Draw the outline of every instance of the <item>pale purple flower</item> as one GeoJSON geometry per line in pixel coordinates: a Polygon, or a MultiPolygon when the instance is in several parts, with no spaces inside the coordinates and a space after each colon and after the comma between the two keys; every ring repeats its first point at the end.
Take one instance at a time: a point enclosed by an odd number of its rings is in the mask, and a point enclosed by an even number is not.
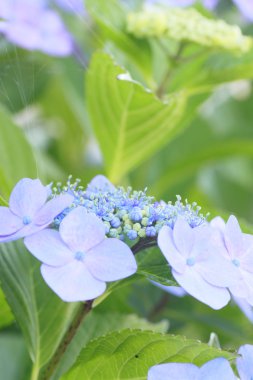
{"type": "Polygon", "coordinates": [[[102,221],[95,215],[87,212],[83,207],[77,207],[64,218],[60,225],[59,232],[51,229],[46,229],[26,238],[24,242],[30,252],[43,263],[41,267],[41,272],[44,279],[50,288],[62,299],[67,302],[84,301],[94,299],[103,293],[106,288],[106,282],[115,281],[129,276],[135,273],[137,269],[137,265],[133,254],[129,247],[118,239],[105,237],[105,227],[102,221]]]}
{"type": "Polygon", "coordinates": [[[229,364],[228,360],[221,358],[216,358],[206,363],[200,368],[193,364],[187,363],[168,363],[164,364],[156,365],[150,368],[148,374],[148,380],[212,380],[216,379],[223,380],[235,380],[236,378],[229,364]]]}
{"type": "Polygon", "coordinates": [[[216,232],[211,229],[208,225],[203,225],[192,229],[185,220],[179,218],[176,222],[173,230],[167,226],[163,226],[158,235],[158,245],[171,267],[173,276],[179,284],[186,292],[215,309],[219,309],[225,306],[230,300],[230,296],[227,287],[233,284],[238,280],[236,269],[231,262],[222,255],[219,248],[219,244],[216,244],[216,232]]]}
{"type": "Polygon", "coordinates": [[[74,48],[72,37],[66,29],[59,15],[54,11],[48,8],[46,2],[42,0],[1,0],[0,5],[0,29],[0,33],[4,35],[7,40],[28,50],[39,50],[47,54],[58,56],[66,56],[72,54],[74,48]]]}
{"type": "Polygon", "coordinates": [[[84,0],[54,0],[56,4],[64,10],[64,11],[71,12],[79,14],[82,14],[84,11],[84,0]]]}
{"type": "Polygon", "coordinates": [[[241,346],[238,352],[239,356],[240,354],[241,356],[237,358],[236,363],[237,369],[241,380],[252,380],[253,378],[253,345],[246,344],[246,345],[241,346]]]}
{"type": "Polygon", "coordinates": [[[240,309],[243,313],[248,319],[252,324],[253,322],[253,309],[252,307],[245,298],[241,298],[235,297],[233,295],[232,299],[235,303],[240,309]]]}
{"type": "Polygon", "coordinates": [[[9,207],[0,207],[0,242],[6,242],[18,239],[32,234],[39,231],[52,223],[53,219],[72,203],[74,198],[68,194],[58,196],[52,199],[47,202],[50,192],[49,187],[42,185],[39,179],[34,179],[24,178],[17,183],[10,196],[9,207]]]}
{"type": "Polygon", "coordinates": [[[87,191],[94,192],[100,191],[104,191],[108,192],[108,191],[112,192],[116,190],[115,186],[103,175],[96,175],[90,182],[87,187],[87,191]]]}
{"type": "Polygon", "coordinates": [[[242,233],[238,222],[235,216],[231,215],[226,224],[222,219],[218,217],[212,220],[210,224],[213,229],[217,229],[219,231],[219,235],[217,235],[217,242],[224,257],[230,260],[237,272],[238,281],[228,287],[230,291],[235,297],[246,299],[253,306],[253,236],[248,234],[242,233]]]}

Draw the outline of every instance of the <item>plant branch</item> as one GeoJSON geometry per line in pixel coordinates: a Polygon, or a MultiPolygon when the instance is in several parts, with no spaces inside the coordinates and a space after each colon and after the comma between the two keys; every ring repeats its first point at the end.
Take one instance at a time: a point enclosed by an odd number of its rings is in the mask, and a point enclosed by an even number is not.
{"type": "Polygon", "coordinates": [[[142,250],[152,247],[157,245],[157,239],[155,238],[147,238],[142,240],[140,239],[133,247],[132,245],[131,249],[134,255],[141,251],[142,250]]]}
{"type": "Polygon", "coordinates": [[[58,348],[49,362],[47,366],[43,372],[41,378],[41,380],[49,380],[51,377],[55,369],[59,363],[67,348],[76,334],[80,326],[87,314],[91,311],[93,302],[95,300],[90,300],[80,306],[79,310],[78,310],[74,319],[66,333],[63,338],[58,348]]]}

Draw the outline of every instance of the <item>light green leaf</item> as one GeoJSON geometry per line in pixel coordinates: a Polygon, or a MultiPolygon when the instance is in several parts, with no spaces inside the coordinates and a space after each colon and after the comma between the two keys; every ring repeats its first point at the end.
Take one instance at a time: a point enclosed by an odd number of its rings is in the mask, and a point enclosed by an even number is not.
{"type": "Polygon", "coordinates": [[[146,380],[149,367],[162,362],[188,362],[200,365],[216,357],[224,357],[230,359],[234,357],[232,354],[213,348],[194,340],[188,340],[183,337],[177,336],[166,335],[144,331],[134,330],[124,330],[119,332],[107,335],[91,342],[83,349],[75,365],[63,378],[65,380],[77,380],[81,379],[90,380],[128,379],[135,380],[146,380]]]}
{"type": "Polygon", "coordinates": [[[104,53],[96,53],[94,57],[87,75],[87,80],[86,93],[89,112],[95,133],[97,137],[104,156],[106,169],[108,177],[116,184],[121,178],[169,141],[172,135],[179,130],[179,125],[186,106],[187,96],[185,92],[176,93],[170,96],[165,103],[161,102],[155,95],[138,83],[130,79],[127,73],[113,62],[112,58],[104,53]]]}
{"type": "Polygon", "coordinates": [[[5,109],[0,106],[0,182],[0,195],[4,200],[8,199],[11,190],[18,180],[24,177],[37,177],[36,165],[32,149],[21,130],[12,122],[11,117],[5,109]]]}
{"type": "Polygon", "coordinates": [[[148,330],[165,333],[168,329],[168,321],[164,320],[158,323],[151,323],[144,319],[133,314],[125,315],[113,312],[107,313],[100,313],[96,311],[92,311],[84,321],[78,332],[71,343],[63,357],[58,368],[53,377],[52,380],[56,380],[71,367],[74,363],[81,350],[90,340],[98,337],[110,332],[128,328],[132,328],[144,330],[148,330]]]}
{"type": "Polygon", "coordinates": [[[39,269],[40,264],[24,247],[22,242],[19,241],[14,243],[0,244],[0,278],[4,292],[14,314],[17,322],[21,328],[31,357],[34,363],[33,375],[35,380],[40,369],[51,357],[57,347],[69,325],[77,304],[71,303],[65,303],[58,298],[47,286],[41,276],[39,269]]]}

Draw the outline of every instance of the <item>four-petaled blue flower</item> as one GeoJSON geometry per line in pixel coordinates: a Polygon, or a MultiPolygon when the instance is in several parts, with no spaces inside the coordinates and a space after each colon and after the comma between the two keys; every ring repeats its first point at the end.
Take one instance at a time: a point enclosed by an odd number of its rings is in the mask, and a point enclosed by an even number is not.
{"type": "Polygon", "coordinates": [[[28,178],[24,178],[17,183],[10,196],[9,207],[0,207],[0,242],[6,242],[18,239],[30,235],[43,229],[52,223],[55,217],[65,209],[70,206],[74,199],[71,195],[67,194],[58,196],[46,202],[50,194],[50,190],[48,186],[43,186],[38,179],[33,180],[28,178]]]}
{"type": "Polygon", "coordinates": [[[158,244],[163,254],[172,268],[172,274],[181,287],[194,297],[215,309],[223,308],[230,299],[230,294],[226,288],[238,282],[239,277],[236,269],[234,265],[222,255],[216,243],[216,234],[209,225],[191,228],[187,222],[180,217],[176,222],[173,230],[167,226],[163,226],[158,235],[158,244]]]}
{"type": "Polygon", "coordinates": [[[95,298],[102,294],[106,288],[106,282],[115,281],[129,276],[135,273],[137,269],[137,265],[133,253],[127,245],[118,239],[105,237],[105,227],[102,221],[98,217],[93,214],[88,214],[86,210],[82,207],[77,207],[66,216],[60,225],[59,232],[51,229],[46,229],[26,238],[24,242],[30,252],[43,263],[41,267],[41,272],[44,279],[51,289],[63,300],[69,302],[90,300],[95,298]]]}

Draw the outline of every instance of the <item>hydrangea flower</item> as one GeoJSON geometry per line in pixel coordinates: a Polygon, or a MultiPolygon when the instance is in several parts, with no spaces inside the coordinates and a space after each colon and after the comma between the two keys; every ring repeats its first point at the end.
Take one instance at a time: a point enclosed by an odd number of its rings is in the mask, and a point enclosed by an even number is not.
{"type": "Polygon", "coordinates": [[[225,380],[235,380],[236,378],[229,364],[228,360],[221,358],[216,358],[206,363],[200,368],[193,364],[187,363],[170,363],[162,364],[151,367],[148,373],[148,380],[212,380],[216,379],[225,380]]]}
{"type": "Polygon", "coordinates": [[[4,35],[8,41],[29,50],[39,50],[47,54],[58,56],[66,56],[72,54],[73,50],[73,41],[71,36],[65,27],[59,15],[47,6],[47,2],[44,0],[1,0],[0,5],[0,34],[4,35]]]}
{"type": "Polygon", "coordinates": [[[253,379],[253,346],[248,344],[241,346],[239,350],[238,349],[238,354],[242,356],[237,358],[236,363],[237,369],[241,380],[249,380],[253,379]]]}
{"type": "Polygon", "coordinates": [[[24,178],[17,183],[10,196],[9,207],[0,207],[0,242],[6,242],[18,239],[32,234],[46,227],[53,222],[54,218],[66,208],[70,206],[74,198],[68,194],[61,195],[52,199],[47,202],[49,196],[51,191],[48,186],[43,186],[39,179],[34,179],[24,178]]]}
{"type": "Polygon", "coordinates": [[[173,276],[179,284],[186,292],[215,309],[221,308],[227,304],[230,299],[230,295],[226,287],[234,284],[238,279],[238,274],[233,264],[222,255],[216,243],[216,235],[208,225],[192,228],[181,217],[176,221],[173,231],[169,226],[164,226],[160,231],[158,235],[158,245],[171,267],[173,276]]]}
{"type": "Polygon", "coordinates": [[[230,292],[236,297],[246,299],[253,306],[253,236],[248,234],[242,233],[238,222],[235,216],[231,215],[226,224],[219,216],[211,221],[212,228],[217,229],[220,233],[217,237],[217,245],[221,251],[224,257],[225,257],[232,262],[238,274],[239,280],[230,286],[229,287],[230,292]]]}
{"type": "Polygon", "coordinates": [[[103,293],[106,288],[106,282],[115,281],[129,276],[135,273],[137,269],[137,265],[133,254],[129,247],[124,243],[117,239],[105,237],[105,227],[102,221],[93,214],[88,213],[83,207],[77,207],[68,214],[63,220],[60,225],[59,232],[51,229],[46,229],[26,238],[24,242],[30,252],[43,263],[41,267],[41,272],[44,279],[50,288],[62,299],[67,302],[84,301],[94,299],[103,293]]]}

